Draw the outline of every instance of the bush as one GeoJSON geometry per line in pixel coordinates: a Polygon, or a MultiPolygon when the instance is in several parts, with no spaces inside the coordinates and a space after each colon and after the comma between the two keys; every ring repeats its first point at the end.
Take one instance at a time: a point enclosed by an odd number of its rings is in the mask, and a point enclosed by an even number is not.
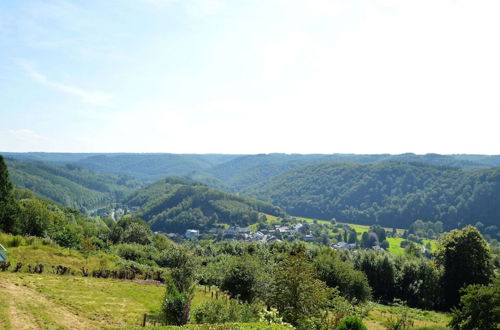
{"type": "Polygon", "coordinates": [[[226,300],[222,299],[220,300],[211,300],[206,302],[195,309],[193,313],[194,317],[194,322],[200,324],[206,323],[210,324],[236,322],[246,323],[259,321],[260,318],[259,313],[263,308],[259,305],[240,302],[235,299],[226,300]]]}
{"type": "Polygon", "coordinates": [[[495,329],[500,322],[500,279],[496,279],[493,285],[471,285],[462,290],[463,295],[461,295],[459,309],[452,309],[452,319],[449,325],[454,329],[462,329],[466,330],[471,329],[495,329]]]}
{"type": "Polygon", "coordinates": [[[187,324],[189,320],[190,304],[193,295],[189,292],[180,292],[174,283],[174,282],[170,276],[166,276],[166,291],[162,306],[162,316],[166,324],[171,325],[182,325],[187,324]]]}
{"type": "Polygon", "coordinates": [[[17,236],[17,235],[13,237],[9,244],[10,247],[19,247],[23,242],[24,241],[22,236],[17,236]]]}
{"type": "Polygon", "coordinates": [[[115,245],[114,249],[116,254],[122,258],[127,260],[138,261],[142,259],[146,259],[148,256],[148,254],[144,246],[137,244],[118,244],[120,245],[115,245]]]}
{"type": "Polygon", "coordinates": [[[339,325],[336,329],[337,330],[367,330],[366,326],[363,323],[361,319],[355,316],[352,316],[345,318],[339,325]]]}
{"type": "Polygon", "coordinates": [[[252,302],[257,294],[259,278],[259,272],[261,268],[254,259],[248,256],[244,256],[246,257],[234,258],[227,264],[226,269],[222,278],[221,289],[229,293],[232,298],[238,298],[245,302],[252,302]]]}
{"type": "Polygon", "coordinates": [[[340,260],[336,253],[330,249],[321,251],[315,260],[315,265],[319,279],[325,282],[331,288],[337,288],[342,296],[352,302],[364,302],[370,299],[371,295],[371,289],[366,276],[363,272],[355,270],[351,264],[340,260]]]}

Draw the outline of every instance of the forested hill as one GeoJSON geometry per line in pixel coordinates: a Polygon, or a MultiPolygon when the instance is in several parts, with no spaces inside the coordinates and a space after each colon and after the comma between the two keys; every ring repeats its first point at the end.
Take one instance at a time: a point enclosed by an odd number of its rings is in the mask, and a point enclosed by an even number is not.
{"type": "Polygon", "coordinates": [[[324,162],[345,162],[361,164],[374,164],[392,161],[409,163],[414,162],[418,162],[438,166],[447,166],[465,169],[479,169],[500,166],[500,156],[468,155],[446,155],[432,154],[418,155],[411,153],[397,155],[383,154],[364,155],[350,154],[283,154],[275,153],[273,154],[263,154],[242,156],[228,161],[215,166],[209,170],[211,174],[225,183],[228,188],[234,191],[244,191],[246,187],[265,181],[275,176],[297,167],[324,162]]]}
{"type": "Polygon", "coordinates": [[[168,176],[185,176],[193,173],[206,171],[216,165],[229,160],[235,157],[234,155],[226,155],[210,154],[204,155],[188,154],[105,154],[89,157],[78,161],[79,165],[95,170],[120,175],[130,175],[142,181],[151,182],[161,179],[168,176]]]}
{"type": "Polygon", "coordinates": [[[247,188],[243,191],[250,195],[272,203],[281,207],[291,215],[325,219],[335,218],[339,221],[367,224],[379,223],[384,226],[405,228],[418,219],[433,221],[441,220],[448,228],[480,221],[486,225],[497,225],[500,221],[500,167],[481,170],[466,170],[450,167],[440,167],[417,163],[390,162],[374,164],[333,163],[329,162],[304,166],[290,170],[267,181],[247,188]]]}
{"type": "Polygon", "coordinates": [[[62,205],[76,208],[83,211],[90,210],[110,203],[121,199],[139,186],[138,182],[133,178],[125,176],[118,176],[96,172],[76,165],[67,165],[61,166],[37,162],[21,162],[11,159],[6,159],[10,178],[16,186],[29,189],[35,192],[38,196],[58,203],[62,205]]]}
{"type": "Polygon", "coordinates": [[[149,223],[152,229],[158,231],[183,233],[188,229],[203,229],[208,230],[210,227],[221,223],[244,226],[263,220],[260,212],[278,216],[285,215],[282,210],[267,203],[238,195],[216,190],[190,180],[182,178],[167,178],[150,185],[131,194],[124,202],[130,207],[139,207],[138,215],[149,223]]]}
{"type": "Polygon", "coordinates": [[[348,162],[362,164],[372,164],[390,161],[413,162],[419,162],[439,166],[449,166],[466,169],[480,169],[500,166],[500,156],[476,155],[446,155],[432,154],[418,155],[410,153],[397,155],[385,154],[286,154],[280,153],[249,155],[201,154],[137,153],[104,153],[100,154],[70,153],[3,153],[6,157],[27,162],[37,161],[58,165],[73,164],[93,170],[116,175],[129,175],[143,182],[152,182],[170,176],[187,176],[207,184],[213,187],[234,191],[239,191],[252,184],[262,182],[296,167],[323,162],[348,162]]]}
{"type": "Polygon", "coordinates": [[[132,176],[137,179],[144,182],[152,182],[170,176],[183,176],[196,174],[201,179],[206,179],[207,183],[219,184],[208,174],[208,170],[213,167],[238,157],[240,155],[208,154],[181,154],[159,153],[91,153],[87,154],[77,153],[48,153],[35,152],[31,153],[4,153],[5,157],[12,158],[21,161],[30,162],[37,161],[52,164],[60,165],[71,164],[87,168],[92,170],[110,174],[132,176]]]}

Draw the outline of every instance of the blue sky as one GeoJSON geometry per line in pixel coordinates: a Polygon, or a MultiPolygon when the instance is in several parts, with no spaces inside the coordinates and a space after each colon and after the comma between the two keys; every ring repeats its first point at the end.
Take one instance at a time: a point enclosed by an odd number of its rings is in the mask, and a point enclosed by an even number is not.
{"type": "Polygon", "coordinates": [[[498,127],[500,108],[500,82],[499,1],[465,0],[165,0],[9,1],[0,1],[0,151],[235,153],[295,152],[300,153],[391,153],[416,152],[500,154],[498,127]]]}

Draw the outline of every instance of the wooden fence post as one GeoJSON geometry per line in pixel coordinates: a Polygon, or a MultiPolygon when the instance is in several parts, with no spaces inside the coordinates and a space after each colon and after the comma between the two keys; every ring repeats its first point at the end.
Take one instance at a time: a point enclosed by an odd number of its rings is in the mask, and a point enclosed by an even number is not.
{"type": "Polygon", "coordinates": [[[143,320],[142,327],[145,327],[146,326],[147,318],[147,314],[144,314],[143,320]]]}

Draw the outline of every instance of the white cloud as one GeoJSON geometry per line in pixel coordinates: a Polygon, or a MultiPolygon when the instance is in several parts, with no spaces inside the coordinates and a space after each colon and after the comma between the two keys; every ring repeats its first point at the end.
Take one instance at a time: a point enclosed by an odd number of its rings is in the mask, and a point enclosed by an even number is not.
{"type": "Polygon", "coordinates": [[[34,69],[34,67],[30,64],[25,62],[21,62],[20,65],[30,77],[40,84],[70,95],[77,96],[82,102],[90,104],[96,106],[111,106],[110,102],[112,97],[109,94],[97,91],[92,91],[86,90],[82,88],[67,84],[56,82],[49,80],[46,76],[34,69]]]}

